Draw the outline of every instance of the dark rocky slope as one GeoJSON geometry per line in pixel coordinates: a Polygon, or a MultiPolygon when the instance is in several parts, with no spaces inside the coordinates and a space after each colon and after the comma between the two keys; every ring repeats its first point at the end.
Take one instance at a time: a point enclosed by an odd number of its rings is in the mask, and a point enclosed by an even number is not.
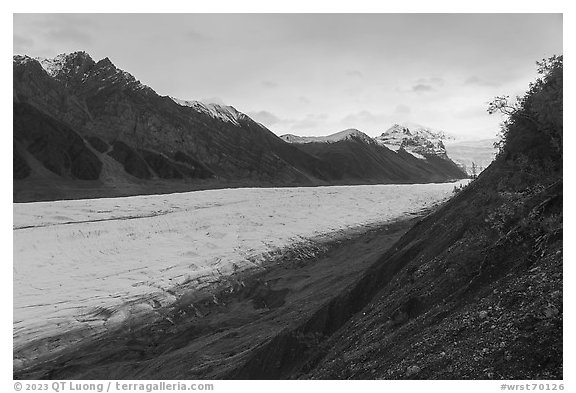
{"type": "Polygon", "coordinates": [[[102,163],[86,144],[82,138],[65,124],[54,119],[26,103],[15,103],[14,108],[14,144],[32,156],[51,172],[60,176],[68,176],[76,179],[87,180],[95,180],[99,178],[102,167],[102,163]]]}
{"type": "MultiPolygon", "coordinates": [[[[374,294],[362,309],[325,342],[313,349],[308,362],[295,373],[286,376],[305,378],[341,378],[508,379],[560,379],[562,375],[562,185],[557,181],[541,189],[532,188],[512,193],[487,187],[489,173],[440,210],[418,224],[397,244],[363,280],[358,288],[331,307],[333,314],[339,315],[346,304],[363,303],[361,299],[374,294]]],[[[339,319],[333,317],[328,320],[327,327],[339,319]]]]}
{"type": "MultiPolygon", "coordinates": [[[[13,62],[14,81],[13,88],[15,125],[14,139],[22,142],[15,146],[14,201],[46,200],[64,198],[115,196],[236,186],[278,186],[364,183],[372,180],[343,171],[341,167],[283,141],[263,126],[231,107],[217,107],[225,116],[211,113],[208,107],[183,105],[168,97],[162,97],[127,73],[119,69],[107,58],[96,62],[83,51],[43,61],[46,71],[38,60],[16,55],[13,62]],[[29,151],[30,146],[41,144],[44,150],[55,150],[62,139],[48,140],[55,134],[50,131],[39,140],[33,139],[48,121],[35,122],[35,135],[20,135],[25,131],[16,125],[28,122],[27,116],[49,118],[57,122],[92,154],[81,154],[77,159],[89,157],[85,167],[100,166],[100,174],[95,178],[55,169],[61,166],[64,158],[44,153],[43,159],[32,162],[30,157],[36,157],[38,152],[29,151]]],[[[396,174],[399,182],[444,181],[454,178],[432,166],[418,170],[412,169],[396,174]]],[[[399,157],[394,166],[411,165],[399,157]]],[[[65,156],[68,147],[63,144],[60,148],[65,156]]],[[[386,182],[389,176],[379,176],[386,182]]]]}

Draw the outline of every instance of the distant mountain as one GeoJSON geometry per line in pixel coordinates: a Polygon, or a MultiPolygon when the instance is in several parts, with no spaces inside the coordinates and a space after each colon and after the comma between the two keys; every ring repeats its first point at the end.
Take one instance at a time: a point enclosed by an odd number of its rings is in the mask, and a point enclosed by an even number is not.
{"type": "Polygon", "coordinates": [[[471,175],[475,172],[478,174],[488,167],[495,158],[498,149],[493,146],[497,141],[497,139],[493,138],[491,139],[487,139],[475,141],[464,141],[458,142],[454,141],[446,144],[446,151],[450,158],[462,167],[467,173],[471,175]]]}
{"type": "Polygon", "coordinates": [[[405,125],[395,124],[375,139],[378,143],[393,150],[403,149],[418,156],[425,154],[429,154],[441,156],[447,159],[444,141],[452,138],[443,132],[434,130],[423,126],[413,124],[405,125]]]}
{"type": "Polygon", "coordinates": [[[478,174],[489,166],[495,157],[497,150],[494,146],[496,139],[490,139],[467,141],[460,141],[443,131],[430,128],[413,123],[404,123],[401,125],[395,124],[375,139],[378,143],[396,151],[402,149],[418,157],[424,154],[434,154],[443,157],[447,157],[453,161],[470,175],[478,174]]]}
{"type": "MultiPolygon", "coordinates": [[[[22,201],[114,196],[170,192],[223,187],[248,186],[296,186],[363,183],[367,180],[365,175],[355,177],[350,174],[363,172],[344,168],[354,168],[355,162],[334,164],[332,160],[282,140],[265,127],[233,107],[178,99],[160,95],[128,73],[118,68],[107,58],[95,62],[86,52],[75,52],[50,59],[13,56],[14,144],[14,201],[22,201]]],[[[383,175],[375,176],[382,181],[412,182],[445,181],[463,174],[447,174],[432,172],[425,166],[406,176],[401,170],[393,180],[383,175]]],[[[355,129],[342,135],[344,139],[370,138],[355,129]]]]}
{"type": "MultiPolygon", "coordinates": [[[[393,150],[384,144],[355,129],[349,129],[331,135],[320,137],[301,137],[290,134],[282,135],[282,139],[295,145],[303,151],[330,163],[331,167],[342,173],[345,180],[349,182],[410,182],[443,181],[443,179],[455,179],[467,177],[465,173],[453,162],[446,155],[444,149],[440,153],[433,149],[427,150],[423,149],[419,150],[422,154],[411,151],[399,145],[393,150]]],[[[423,139],[421,143],[430,143],[423,139]]]]}
{"type": "Polygon", "coordinates": [[[340,141],[347,140],[357,139],[367,143],[373,143],[373,140],[366,134],[356,129],[348,129],[328,136],[314,137],[297,136],[292,134],[286,134],[279,137],[289,143],[310,143],[314,142],[325,143],[332,143],[340,141]]]}
{"type": "Polygon", "coordinates": [[[425,136],[429,138],[436,138],[445,141],[455,140],[455,137],[448,133],[442,130],[422,125],[417,123],[411,122],[404,122],[400,125],[407,128],[412,132],[416,134],[425,136]]]}

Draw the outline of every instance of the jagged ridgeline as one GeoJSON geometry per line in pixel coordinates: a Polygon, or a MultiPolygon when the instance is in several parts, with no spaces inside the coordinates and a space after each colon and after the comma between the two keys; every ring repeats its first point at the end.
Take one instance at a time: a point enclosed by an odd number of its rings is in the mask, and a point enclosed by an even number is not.
{"type": "Polygon", "coordinates": [[[232,107],[178,99],[159,95],[151,88],[142,84],[132,75],[118,68],[107,58],[95,62],[86,52],[77,52],[48,59],[13,56],[14,142],[14,201],[25,201],[131,195],[236,186],[293,186],[345,184],[440,182],[466,177],[465,173],[455,166],[447,156],[416,157],[410,154],[399,153],[361,138],[343,139],[335,144],[313,147],[287,143],[262,125],[232,107]]]}

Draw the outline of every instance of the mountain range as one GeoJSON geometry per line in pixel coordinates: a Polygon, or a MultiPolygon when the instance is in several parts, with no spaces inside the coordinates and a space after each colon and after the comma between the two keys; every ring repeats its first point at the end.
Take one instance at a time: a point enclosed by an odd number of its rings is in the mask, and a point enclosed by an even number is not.
{"type": "Polygon", "coordinates": [[[378,183],[376,182],[391,183],[442,181],[446,179],[453,179],[466,177],[458,166],[447,156],[440,139],[438,142],[443,149],[434,148],[434,139],[421,136],[413,139],[408,128],[405,129],[408,134],[398,135],[396,124],[377,138],[372,138],[366,134],[356,129],[349,129],[324,137],[302,137],[290,134],[280,136],[287,142],[297,145],[300,149],[329,163],[332,168],[336,168],[348,182],[353,183],[359,179],[363,182],[378,183]]]}
{"type": "MultiPolygon", "coordinates": [[[[537,64],[541,77],[529,85],[528,91],[505,121],[499,154],[486,170],[446,202],[414,218],[336,237],[334,242],[309,243],[280,252],[280,258],[261,269],[239,271],[202,293],[186,293],[169,308],[150,306],[160,316],[156,321],[130,324],[126,329],[114,329],[90,342],[76,344],[77,335],[57,337],[45,345],[51,356],[26,367],[14,368],[13,379],[133,379],[231,379],[494,380],[503,390],[524,387],[507,381],[523,380],[542,381],[562,391],[564,350],[563,331],[563,56],[554,56],[537,64]],[[66,353],[53,351],[63,342],[75,344],[66,353]]],[[[353,128],[325,137],[276,136],[264,127],[232,108],[162,97],[104,59],[95,64],[86,54],[79,53],[50,60],[14,57],[14,195],[45,198],[47,191],[36,184],[45,180],[85,196],[87,189],[123,193],[177,189],[175,184],[225,185],[234,180],[304,184],[312,184],[376,180],[394,164],[401,182],[413,176],[448,177],[432,164],[441,159],[453,169],[450,157],[454,150],[461,159],[476,163],[493,145],[488,141],[465,144],[444,138],[437,130],[398,124],[374,139],[353,128]]],[[[96,309],[98,317],[115,315],[104,309],[96,309]]]]}
{"type": "Polygon", "coordinates": [[[419,134],[394,151],[389,140],[375,140],[356,130],[347,130],[327,138],[333,143],[317,140],[310,143],[293,143],[285,137],[279,138],[266,127],[230,106],[182,100],[167,96],[161,96],[130,74],[118,68],[107,58],[96,62],[86,52],[75,52],[47,59],[16,55],[13,59],[13,99],[14,127],[13,131],[14,201],[27,201],[120,196],[242,186],[301,186],[351,184],[437,182],[466,177],[465,173],[452,162],[444,152],[425,149],[430,142],[419,134]]]}

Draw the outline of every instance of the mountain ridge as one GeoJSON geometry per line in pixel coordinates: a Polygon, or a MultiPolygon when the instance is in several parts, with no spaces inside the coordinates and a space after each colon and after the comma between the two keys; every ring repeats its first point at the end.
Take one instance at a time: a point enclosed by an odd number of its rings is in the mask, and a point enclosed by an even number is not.
{"type": "Polygon", "coordinates": [[[353,137],[357,137],[368,143],[377,143],[390,149],[396,151],[402,148],[407,151],[419,153],[423,151],[429,154],[433,154],[445,156],[446,152],[444,145],[444,141],[450,141],[456,139],[442,131],[433,129],[413,123],[409,125],[395,123],[380,135],[373,138],[362,132],[353,128],[349,129],[325,136],[299,136],[292,134],[284,134],[279,137],[287,142],[296,144],[311,143],[331,143],[353,137]]]}
{"type": "MultiPolygon", "coordinates": [[[[429,157],[433,156],[454,162],[464,171],[472,176],[476,176],[492,162],[495,156],[494,144],[496,139],[469,140],[463,141],[443,131],[413,123],[396,123],[381,134],[373,138],[357,130],[362,136],[363,140],[368,143],[375,143],[398,153],[402,151],[424,161],[429,157]]],[[[323,136],[308,137],[291,134],[286,134],[279,136],[287,142],[295,144],[320,143],[333,143],[350,137],[343,137],[348,129],[339,133],[323,136]]]]}
{"type": "Polygon", "coordinates": [[[351,128],[332,134],[325,136],[308,137],[293,135],[295,134],[284,134],[279,137],[289,143],[332,143],[344,140],[355,138],[367,143],[374,143],[373,139],[366,134],[359,130],[354,128],[351,128]]]}
{"type": "MultiPolygon", "coordinates": [[[[366,177],[357,170],[355,178],[332,162],[284,141],[264,126],[232,107],[182,100],[158,94],[129,73],[118,68],[107,57],[96,62],[85,52],[76,52],[51,59],[38,59],[17,55],[13,59],[14,80],[13,91],[15,116],[33,116],[39,130],[51,124],[60,124],[56,128],[66,128],[78,136],[87,150],[92,152],[101,164],[100,175],[89,184],[78,183],[85,180],[76,176],[71,164],[77,158],[65,148],[46,137],[36,140],[41,133],[27,133],[19,127],[14,128],[15,154],[19,169],[30,167],[30,171],[22,170],[15,176],[14,198],[18,201],[47,200],[58,198],[97,197],[215,188],[226,186],[303,186],[341,184],[371,184],[377,182],[419,182],[442,181],[465,177],[464,173],[447,174],[427,165],[412,171],[406,171],[393,180],[388,176],[366,177]],[[26,162],[32,157],[46,168],[61,168],[55,179],[26,162]]],[[[397,165],[409,165],[404,157],[396,157],[397,165]]]]}

